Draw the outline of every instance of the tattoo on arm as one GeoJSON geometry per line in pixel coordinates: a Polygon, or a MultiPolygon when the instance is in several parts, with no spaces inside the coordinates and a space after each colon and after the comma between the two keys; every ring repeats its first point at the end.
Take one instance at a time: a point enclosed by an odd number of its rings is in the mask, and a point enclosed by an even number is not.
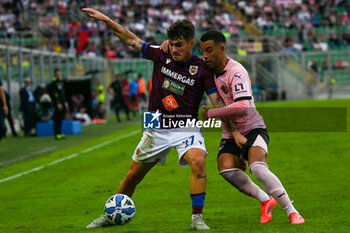
{"type": "Polygon", "coordinates": [[[121,34],[121,31],[117,30],[119,29],[113,28],[112,29],[115,34],[121,34]]]}
{"type": "MultiPolygon", "coordinates": [[[[237,130],[235,125],[235,121],[231,118],[229,117],[225,117],[227,118],[222,118],[221,121],[225,123],[230,130],[232,132],[237,130]]],[[[216,100],[216,104],[217,104],[216,108],[222,108],[226,106],[226,105],[220,95],[217,95],[216,100]]]]}
{"type": "Polygon", "coordinates": [[[230,130],[232,132],[237,130],[235,124],[234,120],[230,118],[224,118],[222,119],[221,119],[227,126],[230,130]]]}
{"type": "Polygon", "coordinates": [[[141,51],[142,42],[144,42],[140,39],[130,31],[124,27],[115,22],[111,20],[108,20],[106,23],[112,30],[116,36],[118,36],[122,42],[130,46],[131,46],[138,51],[141,51]]]}
{"type": "Polygon", "coordinates": [[[129,30],[118,24],[112,21],[108,21],[107,24],[107,25],[111,27],[114,33],[123,41],[128,38],[131,34],[129,30]]]}
{"type": "Polygon", "coordinates": [[[134,48],[136,48],[137,45],[142,46],[143,41],[140,41],[136,44],[134,41],[131,46],[134,48]]]}
{"type": "Polygon", "coordinates": [[[218,95],[216,101],[217,99],[217,104],[218,104],[217,108],[221,108],[226,106],[224,102],[220,96],[221,95],[218,95]]]}

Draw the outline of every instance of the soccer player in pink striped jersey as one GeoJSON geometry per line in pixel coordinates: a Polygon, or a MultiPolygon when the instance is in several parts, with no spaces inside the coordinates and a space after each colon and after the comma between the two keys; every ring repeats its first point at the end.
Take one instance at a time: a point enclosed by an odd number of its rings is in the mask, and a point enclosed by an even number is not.
{"type": "Polygon", "coordinates": [[[210,31],[202,35],[200,42],[200,46],[207,66],[215,72],[215,82],[220,95],[226,106],[221,108],[209,109],[205,107],[204,118],[217,118],[232,117],[236,125],[236,132],[232,133],[224,124],[223,131],[223,138],[219,147],[218,160],[218,166],[220,173],[228,182],[246,195],[254,197],[260,201],[262,205],[262,213],[260,222],[265,223],[270,221],[272,217],[271,212],[277,201],[285,210],[292,224],[301,224],[305,222],[304,218],[300,215],[293,205],[286,191],[278,178],[269,169],[267,163],[267,156],[269,139],[265,124],[262,117],[256,109],[251,89],[251,85],[248,73],[244,67],[238,62],[226,56],[225,49],[226,40],[223,34],[218,31],[210,31]],[[242,165],[241,159],[248,160],[250,172],[261,182],[268,195],[263,191],[243,172],[239,169],[242,165]],[[235,135],[238,132],[245,136],[243,139],[239,134],[235,135]]]}

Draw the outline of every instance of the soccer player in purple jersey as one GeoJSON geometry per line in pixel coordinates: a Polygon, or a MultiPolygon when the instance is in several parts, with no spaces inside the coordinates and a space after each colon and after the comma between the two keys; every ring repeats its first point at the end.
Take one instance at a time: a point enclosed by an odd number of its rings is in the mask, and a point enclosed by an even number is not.
{"type": "Polygon", "coordinates": [[[205,107],[204,118],[217,118],[230,117],[234,119],[237,131],[246,137],[246,142],[242,144],[237,142],[235,135],[224,124],[223,131],[223,138],[219,147],[218,160],[218,167],[221,175],[232,185],[242,192],[259,200],[262,205],[262,213],[260,222],[265,223],[270,221],[272,217],[271,212],[277,201],[285,210],[292,224],[301,224],[305,222],[303,218],[294,207],[286,191],[278,178],[269,169],[267,163],[267,147],[269,139],[265,124],[262,117],[256,109],[251,89],[251,85],[248,73],[241,64],[226,56],[225,49],[226,40],[223,34],[218,31],[210,31],[202,35],[200,41],[200,45],[206,64],[215,72],[215,82],[221,97],[227,106],[209,110],[205,107]],[[262,184],[269,196],[263,191],[243,172],[238,169],[241,167],[241,159],[248,160],[250,171],[262,184]]]}
{"type": "MultiPolygon", "coordinates": [[[[171,25],[167,31],[169,40],[169,53],[165,53],[157,47],[143,41],[131,32],[115,22],[105,15],[95,10],[88,8],[82,10],[93,18],[105,22],[124,43],[133,47],[136,51],[141,52],[143,57],[153,61],[154,65],[152,81],[153,85],[149,100],[149,111],[156,111],[152,117],[159,117],[155,114],[180,116],[186,119],[197,119],[199,105],[205,90],[214,106],[218,106],[220,98],[215,85],[212,72],[208,69],[203,60],[192,53],[192,48],[194,44],[194,25],[188,20],[178,21],[171,25]]],[[[192,170],[190,185],[190,190],[192,202],[192,214],[191,229],[204,230],[210,229],[204,222],[202,216],[207,181],[205,165],[206,150],[201,128],[172,128],[170,129],[148,129],[144,131],[142,139],[134,151],[129,171],[118,187],[117,192],[132,196],[137,185],[157,162],[164,163],[171,148],[176,148],[179,158],[179,164],[183,166],[190,165],[192,170]]],[[[88,225],[87,228],[95,228],[110,225],[106,216],[102,216],[88,225]]]]}

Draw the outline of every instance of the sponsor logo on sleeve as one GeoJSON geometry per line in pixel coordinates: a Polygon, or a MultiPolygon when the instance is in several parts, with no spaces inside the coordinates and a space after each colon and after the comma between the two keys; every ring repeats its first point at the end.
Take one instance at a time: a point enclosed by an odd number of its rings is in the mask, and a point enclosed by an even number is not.
{"type": "Polygon", "coordinates": [[[227,89],[229,88],[224,85],[223,85],[220,87],[222,91],[226,94],[228,94],[229,90],[227,89]]]}
{"type": "Polygon", "coordinates": [[[241,74],[238,73],[233,76],[240,79],[241,79],[241,74]]]}

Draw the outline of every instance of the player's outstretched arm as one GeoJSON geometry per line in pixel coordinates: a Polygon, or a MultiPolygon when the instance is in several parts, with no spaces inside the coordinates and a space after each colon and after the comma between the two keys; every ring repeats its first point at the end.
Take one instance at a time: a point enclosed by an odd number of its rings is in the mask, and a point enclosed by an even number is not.
{"type": "Polygon", "coordinates": [[[139,52],[141,52],[141,49],[143,41],[130,31],[112,20],[109,17],[98,11],[90,8],[83,8],[82,11],[86,13],[88,16],[97,20],[105,22],[113,31],[115,35],[119,37],[123,43],[132,47],[139,52]]]}

